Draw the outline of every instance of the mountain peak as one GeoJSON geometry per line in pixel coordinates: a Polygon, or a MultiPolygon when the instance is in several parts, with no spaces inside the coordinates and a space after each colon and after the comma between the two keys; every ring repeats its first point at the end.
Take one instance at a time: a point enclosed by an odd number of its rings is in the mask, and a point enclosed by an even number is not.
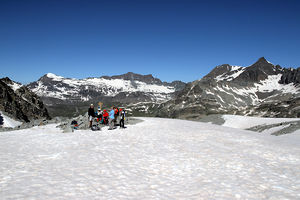
{"type": "Polygon", "coordinates": [[[8,77],[3,77],[5,78],[1,78],[0,80],[6,83],[12,83],[12,80],[8,77]]]}
{"type": "Polygon", "coordinates": [[[257,62],[254,63],[254,65],[257,64],[261,64],[259,65],[264,64],[272,64],[273,66],[273,64],[266,60],[265,57],[260,57],[262,58],[259,58],[257,62]]]}
{"type": "Polygon", "coordinates": [[[48,76],[46,77],[54,79],[59,79],[64,78],[64,77],[56,75],[57,74],[50,73],[48,73],[44,76],[48,76]]]}
{"type": "Polygon", "coordinates": [[[39,79],[39,81],[44,80],[48,80],[59,81],[63,79],[64,79],[64,77],[56,75],[57,74],[50,73],[48,73],[44,75],[39,79]]]}

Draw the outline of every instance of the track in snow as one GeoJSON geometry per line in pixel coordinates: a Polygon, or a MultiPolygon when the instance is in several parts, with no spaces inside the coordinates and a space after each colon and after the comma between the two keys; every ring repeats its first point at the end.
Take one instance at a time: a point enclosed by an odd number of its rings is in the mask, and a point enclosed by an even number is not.
{"type": "Polygon", "coordinates": [[[168,119],[142,118],[146,121],[139,124],[130,126],[124,130],[104,130],[100,132],[84,131],[78,131],[74,133],[63,133],[52,125],[17,131],[0,133],[0,193],[1,199],[285,199],[300,199],[300,150],[299,146],[300,140],[299,134],[291,134],[278,137],[203,123],[168,119]]]}

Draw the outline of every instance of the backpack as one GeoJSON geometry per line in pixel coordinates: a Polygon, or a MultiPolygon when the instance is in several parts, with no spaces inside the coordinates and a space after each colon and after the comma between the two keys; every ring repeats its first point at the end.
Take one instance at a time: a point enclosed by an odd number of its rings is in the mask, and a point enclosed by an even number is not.
{"type": "Polygon", "coordinates": [[[102,129],[97,125],[93,125],[91,128],[92,131],[100,131],[102,129]]]}
{"type": "Polygon", "coordinates": [[[74,119],[71,123],[71,125],[75,125],[79,123],[75,120],[74,119]]]}

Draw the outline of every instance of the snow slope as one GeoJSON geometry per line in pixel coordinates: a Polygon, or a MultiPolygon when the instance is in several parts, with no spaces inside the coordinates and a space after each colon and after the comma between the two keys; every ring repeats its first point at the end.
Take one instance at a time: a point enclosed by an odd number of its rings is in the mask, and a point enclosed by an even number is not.
{"type": "Polygon", "coordinates": [[[8,84],[15,92],[24,85],[17,83],[13,81],[12,80],[12,84],[8,84]]]}
{"type": "Polygon", "coordinates": [[[3,123],[2,127],[9,127],[13,128],[18,126],[22,124],[22,122],[18,121],[15,120],[5,115],[0,111],[0,114],[3,118],[3,123]]]}
{"type": "Polygon", "coordinates": [[[223,115],[222,117],[225,121],[223,125],[223,126],[242,129],[247,129],[255,126],[262,125],[269,125],[278,123],[296,121],[300,121],[300,119],[298,118],[273,118],[253,117],[247,116],[233,115],[223,115]]]}
{"type": "Polygon", "coordinates": [[[217,82],[222,81],[231,81],[237,77],[242,73],[244,72],[246,68],[245,67],[237,66],[231,66],[231,68],[229,72],[230,73],[232,74],[228,75],[228,71],[227,73],[224,73],[216,77],[215,78],[215,79],[217,82]]]}
{"type": "Polygon", "coordinates": [[[105,129],[99,132],[85,131],[78,131],[74,133],[63,133],[52,125],[17,131],[0,133],[0,147],[0,195],[2,199],[198,199],[296,199],[300,199],[300,173],[299,169],[300,159],[300,134],[291,134],[278,137],[263,135],[253,132],[246,131],[204,123],[170,119],[144,118],[144,122],[130,126],[126,129],[109,131],[105,129]]]}

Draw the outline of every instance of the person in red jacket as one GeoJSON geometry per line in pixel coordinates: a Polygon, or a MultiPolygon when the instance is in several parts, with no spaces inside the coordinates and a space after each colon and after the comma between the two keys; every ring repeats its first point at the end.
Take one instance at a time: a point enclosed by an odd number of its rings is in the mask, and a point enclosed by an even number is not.
{"type": "Polygon", "coordinates": [[[114,113],[115,111],[114,116],[114,123],[117,124],[118,120],[119,111],[117,107],[114,107],[114,113]]]}
{"type": "Polygon", "coordinates": [[[105,111],[104,109],[103,114],[103,124],[107,124],[108,122],[108,117],[109,115],[106,109],[105,111]]]}

